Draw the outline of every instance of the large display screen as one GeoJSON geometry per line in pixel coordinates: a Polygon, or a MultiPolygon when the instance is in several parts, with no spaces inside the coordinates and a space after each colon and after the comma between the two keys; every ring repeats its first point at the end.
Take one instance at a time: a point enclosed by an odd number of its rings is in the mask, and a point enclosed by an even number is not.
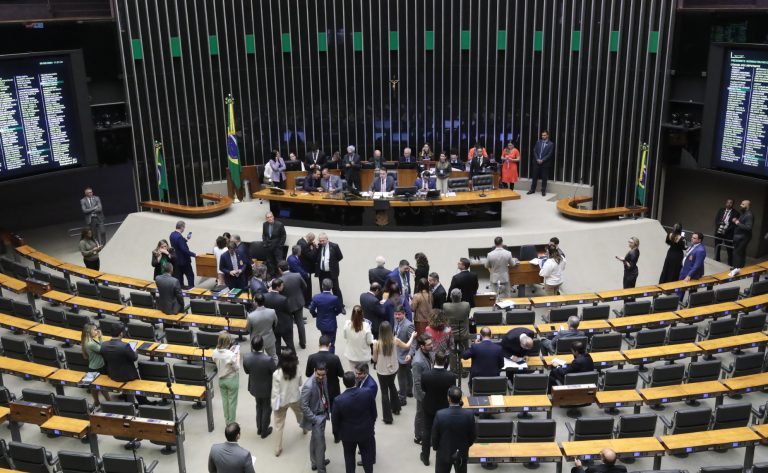
{"type": "Polygon", "coordinates": [[[725,53],[719,112],[717,122],[715,150],[713,164],[718,167],[746,173],[768,177],[768,50],[752,49],[727,49],[725,53]]]}
{"type": "Polygon", "coordinates": [[[83,74],[76,74],[76,68],[82,73],[82,57],[74,52],[0,56],[0,181],[45,172],[83,165],[87,160],[86,154],[93,148],[86,145],[87,140],[93,142],[92,129],[89,123],[84,129],[83,118],[88,116],[84,109],[84,94],[85,84],[83,74]]]}

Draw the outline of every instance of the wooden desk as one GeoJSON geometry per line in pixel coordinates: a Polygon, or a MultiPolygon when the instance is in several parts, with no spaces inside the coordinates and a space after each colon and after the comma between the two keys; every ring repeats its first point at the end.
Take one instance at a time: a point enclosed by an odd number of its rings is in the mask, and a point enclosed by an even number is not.
{"type": "Polygon", "coordinates": [[[736,348],[749,348],[765,346],[768,342],[768,336],[761,332],[740,335],[710,340],[702,340],[695,343],[703,350],[708,353],[719,353],[736,348]]]}
{"type": "Polygon", "coordinates": [[[206,253],[204,254],[198,254],[195,258],[196,274],[201,277],[216,278],[218,273],[217,272],[217,263],[213,254],[211,253],[206,253]]]}
{"type": "Polygon", "coordinates": [[[40,265],[44,266],[60,271],[65,271],[60,267],[66,263],[64,261],[41,252],[36,251],[26,256],[32,260],[39,269],[40,265]]]}
{"type": "Polygon", "coordinates": [[[19,280],[6,275],[3,275],[0,279],[0,287],[8,290],[14,293],[21,294],[27,292],[27,282],[19,280]]]}
{"type": "MultiPolygon", "coordinates": [[[[66,369],[60,369],[48,376],[48,381],[56,387],[58,392],[60,386],[66,386],[81,387],[80,383],[87,373],[84,372],[66,369]]],[[[59,394],[63,394],[62,390],[59,394]]]]}
{"type": "Polygon", "coordinates": [[[85,438],[89,434],[90,423],[89,421],[61,416],[54,416],[39,426],[42,433],[49,433],[58,436],[62,436],[71,437],[79,439],[85,438]]]}
{"type": "Polygon", "coordinates": [[[192,217],[208,217],[220,214],[227,210],[233,204],[233,199],[227,196],[215,193],[204,193],[199,195],[202,199],[214,201],[214,205],[195,206],[183,205],[151,200],[141,202],[141,206],[150,209],[159,210],[163,213],[192,217]]]}
{"type": "Polygon", "coordinates": [[[588,196],[575,196],[573,197],[568,197],[558,200],[556,205],[559,212],[565,216],[576,219],[583,220],[601,220],[624,216],[641,215],[648,211],[647,207],[614,207],[602,209],[583,209],[576,207],[580,204],[592,201],[592,197],[588,196]]]}
{"type": "Polygon", "coordinates": [[[39,324],[37,322],[5,314],[0,313],[0,327],[8,329],[14,331],[18,330],[25,331],[39,324]]]}
{"type": "Polygon", "coordinates": [[[28,245],[22,245],[15,248],[15,251],[21,255],[21,256],[25,256],[25,257],[37,251],[33,248],[28,245]]]}
{"type": "Polygon", "coordinates": [[[133,289],[142,290],[152,283],[152,281],[111,274],[103,274],[97,278],[97,281],[107,286],[119,286],[133,289]]]}
{"type": "Polygon", "coordinates": [[[671,386],[657,387],[641,389],[640,393],[647,403],[652,404],[662,404],[672,402],[684,401],[692,399],[705,399],[713,397],[718,397],[729,392],[728,388],[718,381],[701,382],[677,385],[671,386]]]}
{"type": "Polygon", "coordinates": [[[540,269],[538,265],[534,265],[527,261],[521,261],[519,265],[510,267],[508,267],[508,270],[510,285],[524,285],[543,284],[543,278],[539,275],[540,269]]]}
{"type": "Polygon", "coordinates": [[[66,343],[74,343],[79,344],[81,339],[81,331],[44,324],[37,324],[30,328],[25,330],[25,332],[37,337],[63,341],[66,343]]]}
{"type": "Polygon", "coordinates": [[[51,405],[34,403],[21,400],[16,400],[9,403],[9,418],[12,423],[27,423],[37,425],[41,425],[54,415],[53,406],[51,405]]]}
{"type": "Polygon", "coordinates": [[[190,346],[180,345],[164,344],[156,343],[149,354],[153,356],[159,356],[187,360],[197,360],[206,359],[210,357],[213,351],[212,349],[208,349],[206,355],[204,356],[205,351],[201,348],[190,346]],[[165,345],[165,347],[161,349],[161,345],[165,345]]]}
{"type": "Polygon", "coordinates": [[[719,381],[726,386],[731,392],[738,393],[746,392],[747,393],[760,390],[764,390],[768,385],[768,373],[760,373],[756,374],[722,379],[719,381]]]}
{"type": "Polygon", "coordinates": [[[762,266],[758,264],[748,266],[741,269],[738,275],[734,276],[730,276],[729,272],[725,271],[720,273],[708,275],[720,283],[723,283],[752,277],[755,278],[768,271],[768,268],[762,266]]]}
{"type": "Polygon", "coordinates": [[[640,413],[640,406],[644,403],[642,396],[634,389],[629,390],[599,391],[596,392],[596,404],[601,408],[635,407],[635,413],[640,413]]]}
{"type": "Polygon", "coordinates": [[[556,307],[569,304],[582,304],[596,302],[600,300],[599,296],[594,293],[582,293],[580,294],[573,294],[553,296],[546,296],[534,297],[530,299],[533,306],[536,307],[556,307]]]}
{"type": "Polygon", "coordinates": [[[697,322],[702,320],[705,318],[716,318],[736,313],[742,309],[741,305],[735,302],[724,302],[726,303],[721,303],[685,309],[682,309],[675,311],[679,318],[683,320],[687,323],[697,322]]]}
{"type": "MultiPolygon", "coordinates": [[[[170,392],[165,382],[150,381],[142,380],[134,380],[126,383],[122,386],[122,390],[129,392],[135,395],[144,395],[154,397],[171,398],[170,392]]],[[[203,386],[197,386],[173,383],[172,386],[176,400],[200,401],[204,400],[206,388],[203,386]]]]}
{"type": "MultiPolygon", "coordinates": [[[[597,370],[625,363],[626,361],[621,351],[607,351],[603,352],[590,353],[595,367],[597,370]]],[[[545,366],[552,368],[552,361],[557,358],[571,364],[573,360],[573,354],[563,354],[558,355],[546,356],[542,357],[545,366]]]]}
{"type": "MultiPolygon", "coordinates": [[[[603,320],[593,320],[581,321],[577,329],[590,334],[608,332],[613,328],[607,319],[603,320]]],[[[565,329],[567,327],[567,323],[545,323],[541,324],[536,324],[536,330],[540,336],[544,336],[558,332],[561,328],[565,329]]]]}
{"type": "MultiPolygon", "coordinates": [[[[58,369],[56,368],[20,360],[13,359],[8,357],[0,356],[0,373],[6,373],[22,377],[25,379],[36,379],[44,381],[53,373],[58,369]]],[[[0,378],[0,384],[2,384],[2,380],[0,378]]]]}
{"type": "Polygon", "coordinates": [[[527,309],[531,307],[531,302],[529,298],[521,297],[523,298],[502,298],[497,300],[497,304],[500,302],[506,304],[511,304],[508,306],[504,308],[509,310],[518,309],[527,309]]]}
{"type": "Polygon", "coordinates": [[[536,327],[533,325],[489,325],[487,326],[481,325],[477,327],[487,327],[491,332],[491,338],[496,339],[500,339],[504,337],[507,332],[516,328],[525,328],[534,332],[536,332],[536,327]]]}
{"type": "Polygon", "coordinates": [[[212,328],[222,330],[245,330],[247,321],[246,319],[232,318],[229,319],[229,325],[224,317],[216,316],[199,315],[193,314],[188,314],[181,318],[179,322],[184,325],[195,327],[212,328]]]}
{"type": "Polygon", "coordinates": [[[81,309],[101,314],[107,314],[116,315],[126,306],[119,304],[97,300],[79,296],[75,296],[62,303],[75,309],[81,309]]]}
{"type": "Polygon", "coordinates": [[[552,405],[548,395],[507,395],[503,396],[478,396],[489,398],[489,405],[472,405],[470,402],[470,397],[464,396],[464,409],[470,409],[478,413],[518,412],[526,412],[543,411],[547,412],[547,418],[551,418],[551,411],[552,405]],[[500,398],[504,402],[500,405],[494,405],[493,400],[500,398]]]}
{"type": "Polygon", "coordinates": [[[739,305],[745,310],[749,312],[760,309],[768,305],[768,294],[764,294],[762,295],[749,297],[741,299],[736,302],[739,305]]]}
{"type": "Polygon", "coordinates": [[[164,323],[165,321],[178,322],[186,315],[183,313],[168,315],[170,314],[164,314],[161,310],[129,306],[122,308],[116,315],[121,318],[126,317],[129,319],[136,319],[150,323],[164,323]]]}
{"type": "Polygon", "coordinates": [[[95,280],[99,277],[103,275],[104,273],[81,266],[69,263],[64,263],[58,267],[67,274],[72,274],[76,276],[80,277],[84,279],[95,280]]]}
{"type": "Polygon", "coordinates": [[[142,440],[150,440],[154,441],[172,443],[176,442],[177,438],[174,422],[165,420],[126,416],[97,412],[93,412],[90,417],[90,423],[93,432],[101,435],[105,435],[121,437],[133,437],[142,440]]]}
{"type": "Polygon", "coordinates": [[[630,298],[652,297],[661,294],[661,289],[656,286],[640,286],[642,287],[612,290],[597,292],[598,297],[605,302],[624,300],[630,298]]]}
{"type": "Polygon", "coordinates": [[[646,364],[661,360],[675,360],[690,357],[701,353],[702,351],[695,343],[683,343],[679,344],[667,345],[637,349],[624,350],[623,355],[629,363],[633,363],[646,364]]]}
{"type": "Polygon", "coordinates": [[[756,432],[761,438],[765,439],[768,438],[768,424],[755,424],[750,427],[754,432],[756,432]]]}
{"type": "Polygon", "coordinates": [[[634,332],[639,331],[643,328],[648,328],[665,327],[678,320],[679,320],[675,312],[664,312],[658,313],[623,317],[608,319],[608,321],[615,331],[626,332],[634,332]]]}
{"type": "Polygon", "coordinates": [[[536,462],[540,463],[545,462],[562,462],[562,453],[560,448],[556,442],[548,442],[544,443],[476,443],[469,448],[468,463],[519,463],[536,462]]]}
{"type": "Polygon", "coordinates": [[[5,422],[8,418],[10,413],[10,409],[8,407],[0,406],[0,423],[1,423],[5,422]]]}
{"type": "Polygon", "coordinates": [[[47,292],[40,297],[48,302],[56,304],[63,304],[71,298],[76,297],[71,294],[54,290],[47,292]]]}
{"type": "Polygon", "coordinates": [[[122,388],[125,383],[120,381],[113,380],[106,375],[102,374],[95,379],[91,384],[91,386],[98,390],[102,390],[120,393],[122,388]]]}
{"type": "MultiPolygon", "coordinates": [[[[577,458],[584,460],[590,460],[599,459],[601,451],[605,448],[609,448],[615,451],[619,458],[656,457],[660,460],[660,456],[664,454],[665,450],[664,446],[654,437],[641,437],[637,438],[611,439],[597,440],[561,442],[564,454],[570,460],[577,458]]],[[[654,470],[659,469],[654,462],[654,470]]]]}
{"type": "Polygon", "coordinates": [[[689,289],[706,288],[713,286],[717,281],[713,278],[709,276],[703,276],[702,278],[689,281],[680,280],[656,285],[664,293],[677,293],[684,292],[689,289]]]}
{"type": "Polygon", "coordinates": [[[689,453],[724,448],[735,448],[753,445],[760,441],[760,436],[748,427],[740,427],[742,428],[720,429],[720,430],[696,432],[684,434],[669,435],[661,436],[660,439],[670,454],[689,453]]]}

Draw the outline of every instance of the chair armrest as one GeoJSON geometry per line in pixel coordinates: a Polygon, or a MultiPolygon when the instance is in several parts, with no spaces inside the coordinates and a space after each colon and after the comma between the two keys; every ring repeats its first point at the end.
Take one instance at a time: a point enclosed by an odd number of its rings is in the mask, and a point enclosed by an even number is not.
{"type": "Polygon", "coordinates": [[[698,331],[697,332],[697,340],[704,340],[708,335],[708,330],[707,332],[706,328],[704,332],[698,331]]]}
{"type": "MultiPolygon", "coordinates": [[[[54,466],[58,466],[59,464],[58,456],[53,456],[49,454],[47,457],[48,464],[54,466]]],[[[59,469],[60,472],[60,466],[58,469],[59,469]]]]}
{"type": "Polygon", "coordinates": [[[633,337],[625,337],[625,339],[628,345],[629,346],[634,348],[637,344],[637,336],[633,337]]]}
{"type": "Polygon", "coordinates": [[[150,465],[145,467],[144,473],[152,473],[160,461],[154,459],[150,465]]]}
{"type": "Polygon", "coordinates": [[[732,363],[731,365],[725,366],[727,365],[722,365],[721,367],[721,371],[727,373],[732,373],[734,368],[733,367],[732,363]]]}
{"type": "Polygon", "coordinates": [[[188,413],[185,412],[179,417],[178,422],[179,424],[183,423],[188,416],[188,413]]]}
{"type": "Polygon", "coordinates": [[[659,419],[660,419],[662,423],[665,427],[664,431],[666,435],[668,429],[672,427],[672,423],[663,415],[659,415],[659,419]]]}
{"type": "Polygon", "coordinates": [[[572,425],[568,422],[566,420],[565,424],[567,431],[568,429],[569,437],[568,436],[570,442],[571,441],[575,433],[575,432],[572,425]]]}
{"type": "Polygon", "coordinates": [[[623,317],[624,315],[623,311],[619,309],[613,309],[612,311],[616,316],[617,317],[623,317]]]}
{"type": "Polygon", "coordinates": [[[643,386],[646,387],[650,384],[650,377],[646,375],[643,373],[638,373],[640,378],[643,380],[643,386]]]}
{"type": "Polygon", "coordinates": [[[165,338],[165,333],[159,330],[155,332],[155,341],[160,342],[165,338]]]}

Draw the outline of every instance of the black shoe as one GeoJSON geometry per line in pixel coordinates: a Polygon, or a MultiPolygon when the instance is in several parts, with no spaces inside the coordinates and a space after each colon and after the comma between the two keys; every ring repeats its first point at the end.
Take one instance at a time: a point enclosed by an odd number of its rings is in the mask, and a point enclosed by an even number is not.
{"type": "Polygon", "coordinates": [[[530,195],[535,193],[535,190],[529,190],[527,193],[527,195],[530,195]]]}
{"type": "Polygon", "coordinates": [[[542,191],[542,196],[545,196],[546,195],[546,191],[542,191]]]}
{"type": "Polygon", "coordinates": [[[393,422],[393,420],[384,420],[383,422],[388,425],[392,424],[393,422]]]}
{"type": "Polygon", "coordinates": [[[348,314],[347,313],[346,309],[347,308],[343,307],[341,313],[344,315],[348,314]]]}
{"type": "MultiPolygon", "coordinates": [[[[329,458],[324,460],[324,465],[328,465],[330,462],[329,458]]],[[[311,467],[312,471],[316,471],[317,470],[317,466],[313,466],[311,467]]]]}
{"type": "Polygon", "coordinates": [[[425,466],[429,466],[430,464],[429,457],[423,453],[421,453],[420,456],[420,458],[422,462],[425,466]]]}
{"type": "Polygon", "coordinates": [[[262,439],[264,439],[266,438],[272,433],[273,429],[272,427],[268,427],[266,431],[261,436],[262,439]]]}
{"type": "Polygon", "coordinates": [[[304,343],[300,343],[300,348],[302,349],[306,349],[306,344],[304,343]]]}
{"type": "Polygon", "coordinates": [[[415,444],[421,445],[422,444],[422,440],[418,438],[414,438],[414,440],[413,440],[415,444]]]}
{"type": "Polygon", "coordinates": [[[406,406],[407,404],[407,400],[405,398],[401,398],[399,402],[400,402],[400,406],[406,406]]]}
{"type": "Polygon", "coordinates": [[[401,412],[402,411],[399,410],[391,412],[395,415],[398,415],[399,416],[401,412]]]}
{"type": "Polygon", "coordinates": [[[411,398],[413,397],[413,393],[407,393],[407,397],[411,398]]]}

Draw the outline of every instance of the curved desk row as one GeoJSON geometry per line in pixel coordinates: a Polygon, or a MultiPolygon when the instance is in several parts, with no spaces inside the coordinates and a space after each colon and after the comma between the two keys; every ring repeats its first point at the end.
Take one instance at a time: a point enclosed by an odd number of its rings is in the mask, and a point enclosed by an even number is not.
{"type": "Polygon", "coordinates": [[[648,207],[636,207],[632,208],[626,207],[615,207],[595,210],[578,208],[578,205],[593,201],[592,197],[586,196],[576,196],[560,199],[557,203],[557,208],[559,212],[567,217],[584,220],[599,220],[611,218],[641,215],[648,211],[648,207]]]}
{"type": "Polygon", "coordinates": [[[199,195],[204,199],[213,201],[214,205],[200,206],[191,206],[159,201],[145,201],[141,202],[141,206],[148,209],[158,210],[164,213],[188,217],[211,217],[223,213],[232,205],[233,201],[230,197],[215,193],[206,193],[199,195]]]}

